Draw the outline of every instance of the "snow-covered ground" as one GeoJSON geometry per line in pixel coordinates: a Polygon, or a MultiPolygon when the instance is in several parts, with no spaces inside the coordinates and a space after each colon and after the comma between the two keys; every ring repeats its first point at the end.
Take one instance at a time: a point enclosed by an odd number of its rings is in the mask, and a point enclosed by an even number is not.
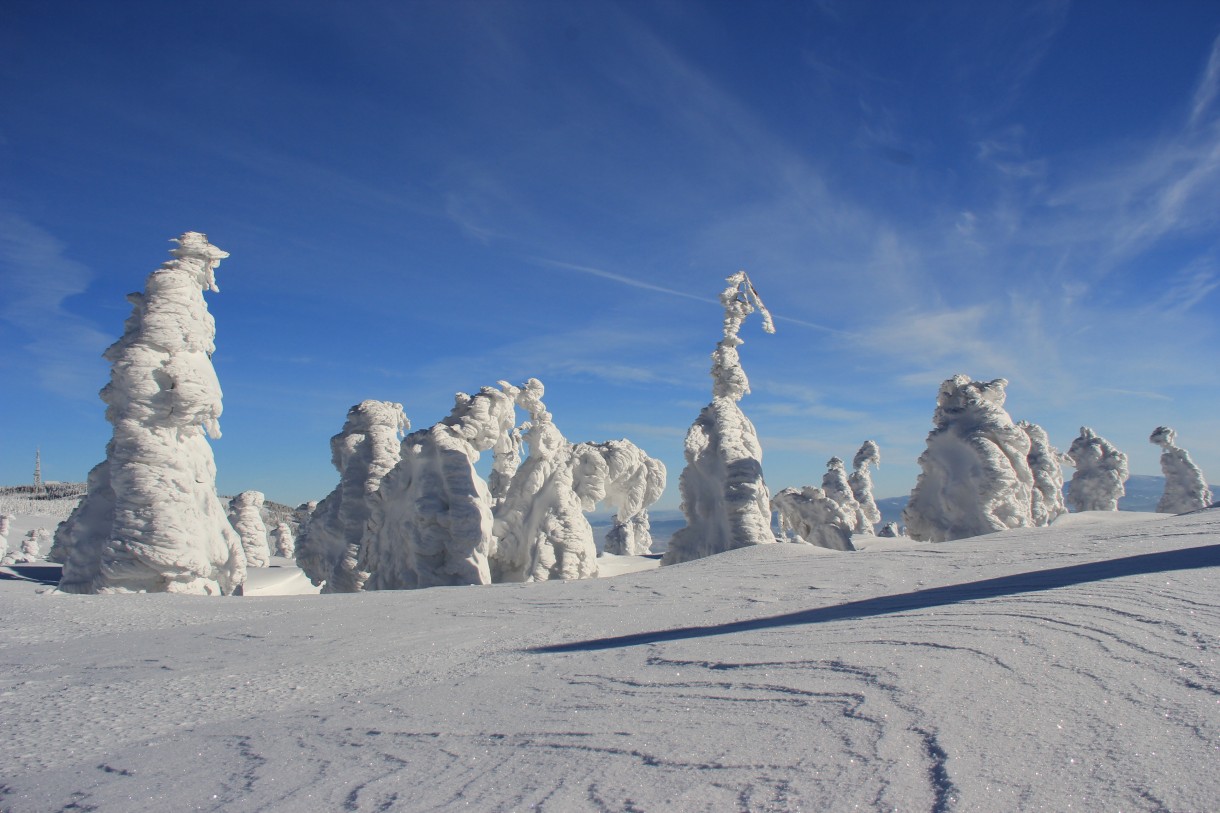
{"type": "Polygon", "coordinates": [[[859,553],[839,553],[793,544],[755,546],[680,565],[596,580],[317,596],[202,598],[159,594],[98,597],[48,594],[28,582],[0,581],[1,810],[88,810],[626,810],[1209,811],[1220,798],[1220,510],[1179,517],[1079,516],[1068,522],[940,544],[878,539],[859,553]]]}

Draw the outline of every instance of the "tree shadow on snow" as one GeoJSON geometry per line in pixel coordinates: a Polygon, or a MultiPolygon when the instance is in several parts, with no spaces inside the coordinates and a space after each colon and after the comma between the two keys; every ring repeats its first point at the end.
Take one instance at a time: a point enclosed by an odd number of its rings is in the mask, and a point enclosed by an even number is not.
{"type": "Polygon", "coordinates": [[[857,601],[780,615],[716,625],[688,627],[641,633],[532,648],[530,652],[549,653],[592,651],[807,624],[858,619],[1005,596],[1051,590],[1063,587],[1136,575],[1220,566],[1220,545],[1207,545],[1170,551],[1136,555],[1092,563],[1041,570],[857,601]]]}

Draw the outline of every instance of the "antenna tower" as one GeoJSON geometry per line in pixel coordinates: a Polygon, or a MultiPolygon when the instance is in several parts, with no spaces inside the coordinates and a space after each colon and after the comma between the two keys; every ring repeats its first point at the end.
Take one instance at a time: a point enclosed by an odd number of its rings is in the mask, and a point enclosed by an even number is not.
{"type": "Polygon", "coordinates": [[[40,447],[36,447],[36,453],[33,488],[35,496],[43,493],[43,487],[41,471],[41,460],[40,447]]]}

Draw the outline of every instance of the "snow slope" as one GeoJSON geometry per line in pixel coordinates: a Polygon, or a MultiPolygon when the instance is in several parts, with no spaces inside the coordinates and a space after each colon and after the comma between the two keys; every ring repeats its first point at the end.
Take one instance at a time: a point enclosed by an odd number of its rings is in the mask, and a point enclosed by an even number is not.
{"type": "Polygon", "coordinates": [[[839,553],[791,543],[754,546],[679,565],[609,579],[316,596],[211,599],[161,594],[113,596],[39,595],[29,583],[0,582],[0,709],[4,716],[0,809],[300,811],[325,810],[906,810],[925,811],[1214,810],[1220,795],[1217,748],[1220,737],[1220,510],[1184,516],[1022,529],[937,545],[885,540],[859,553],[839,553]]]}

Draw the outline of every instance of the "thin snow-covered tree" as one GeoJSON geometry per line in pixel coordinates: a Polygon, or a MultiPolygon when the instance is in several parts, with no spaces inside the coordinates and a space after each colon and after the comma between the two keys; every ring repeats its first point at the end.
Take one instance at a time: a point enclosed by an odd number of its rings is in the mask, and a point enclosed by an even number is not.
{"type": "Polygon", "coordinates": [[[876,504],[873,492],[873,487],[869,465],[880,465],[879,447],[874,440],[866,440],[853,458],[853,470],[848,478],[852,496],[858,504],[856,530],[867,535],[874,534],[874,526],[881,522],[881,514],[876,504]]]}
{"type": "Polygon", "coordinates": [[[1162,451],[1160,462],[1165,481],[1165,488],[1157,507],[1157,513],[1181,514],[1206,508],[1212,504],[1212,494],[1200,469],[1194,462],[1186,450],[1176,446],[1176,431],[1169,427],[1161,426],[1155,429],[1150,437],[1150,442],[1160,447],[1162,451]]]}
{"type": "Polygon", "coordinates": [[[738,335],[745,318],[757,310],[762,318],[764,332],[775,333],[772,320],[745,271],[740,271],[726,279],[729,284],[719,298],[724,308],[723,336],[712,355],[713,398],[687,432],[684,451],[686,465],[680,477],[681,508],[688,524],[673,535],[662,564],[675,564],[742,547],[777,541],[770,527],[771,516],[770,495],[763,476],[762,451],[755,428],[737,404],[750,389],[737,349],[744,342],[738,335]]]}
{"type": "Polygon", "coordinates": [[[965,538],[1033,524],[1031,513],[1033,478],[1028,461],[1030,438],[1004,410],[1006,379],[978,383],[960,374],[941,383],[933,419],[934,427],[927,439],[927,447],[918,461],[922,470],[903,515],[909,537],[918,541],[944,541],[965,538]]]}
{"type": "Polygon", "coordinates": [[[275,555],[284,558],[295,558],[295,543],[290,524],[285,521],[280,521],[269,533],[269,541],[275,555]]]}
{"type": "MultiPolygon", "coordinates": [[[[826,497],[839,504],[849,518],[849,531],[856,532],[868,524],[863,519],[860,503],[855,499],[843,459],[832,457],[827,463],[827,471],[823,474],[822,489],[826,497]]],[[[872,527],[868,526],[870,534],[872,527]]]]}
{"type": "Polygon", "coordinates": [[[1071,444],[1068,453],[1075,467],[1075,472],[1069,483],[1067,500],[1073,511],[1117,511],[1119,499],[1125,495],[1125,483],[1128,478],[1128,457],[1111,443],[1088,427],[1081,427],[1080,434],[1071,444]]]}
{"type": "Polygon", "coordinates": [[[609,469],[598,449],[570,444],[558,429],[543,402],[544,386],[538,379],[528,379],[517,392],[516,404],[529,412],[530,419],[523,438],[530,451],[513,478],[503,502],[495,512],[496,549],[492,558],[493,580],[510,582],[592,578],[598,574],[597,552],[592,529],[583,512],[594,510],[598,501],[604,498],[609,469]]]}
{"type": "Polygon", "coordinates": [[[228,254],[209,244],[204,234],[189,231],[177,239],[172,259],[148,276],[144,292],[128,295],[133,307],[122,337],[103,354],[111,364],[110,383],[100,392],[113,433],[104,460],[88,475],[88,492],[68,519],[59,525],[49,558],[64,564],[59,590],[75,593],[172,592],[216,595],[233,593],[244,581],[246,563],[240,539],[229,523],[215,489],[216,468],[207,437],[220,438],[221,391],[211,360],[216,329],[202,291],[216,291],[215,268],[228,254]]]}
{"type": "Polygon", "coordinates": [[[662,461],[650,457],[630,440],[622,439],[592,445],[600,452],[608,467],[605,504],[616,509],[614,521],[605,539],[604,550],[613,555],[637,556],[650,553],[653,542],[648,510],[661,496],[665,490],[667,471],[662,461]]]}
{"type": "Polygon", "coordinates": [[[521,463],[521,452],[523,441],[523,432],[528,430],[528,425],[518,428],[513,428],[498,439],[493,449],[493,462],[488,481],[489,490],[496,506],[502,504],[507,495],[510,484],[521,463]]]}
{"type": "Polygon", "coordinates": [[[359,565],[361,543],[383,478],[398,464],[401,454],[401,441],[410,424],[399,402],[366,400],[349,408],[342,431],[331,438],[332,464],[340,475],[340,481],[329,495],[316,505],[297,541],[295,552],[297,564],[315,585],[322,585],[325,593],[357,592],[363,589],[368,575],[359,565]]]}
{"type": "Polygon", "coordinates": [[[263,493],[251,489],[239,494],[229,501],[229,521],[240,537],[248,567],[264,568],[270,566],[270,553],[267,530],[262,514],[265,497],[263,493]]]}
{"type": "Polygon", "coordinates": [[[45,528],[39,528],[28,531],[22,543],[21,552],[22,561],[29,562],[37,561],[43,558],[42,549],[44,545],[50,538],[50,532],[45,528]]]}
{"type": "Polygon", "coordinates": [[[7,514],[0,514],[0,557],[7,551],[7,539],[14,516],[7,514]]]}
{"type": "Polygon", "coordinates": [[[1031,493],[1031,518],[1035,526],[1049,526],[1057,518],[1067,513],[1063,492],[1064,479],[1061,463],[1070,460],[1051,444],[1047,432],[1039,425],[1026,421],[1022,421],[1017,424],[1030,438],[1030,449],[1027,458],[1033,479],[1033,487],[1031,493]]]}
{"type": "Polygon", "coordinates": [[[474,396],[458,392],[451,415],[431,427],[411,433],[402,440],[399,463],[385,476],[372,504],[369,521],[361,546],[359,568],[370,574],[365,589],[406,589],[448,585],[490,584],[491,574],[488,559],[494,549],[492,499],[488,486],[474,468],[482,452],[491,449],[514,425],[516,388],[499,381],[500,389],[485,387],[474,396]]]}
{"type": "Polygon", "coordinates": [[[772,497],[772,507],[777,513],[781,532],[793,534],[803,541],[813,545],[839,551],[855,551],[851,538],[856,518],[850,509],[833,499],[822,488],[808,487],[798,489],[789,487],[782,490],[772,497]]]}

